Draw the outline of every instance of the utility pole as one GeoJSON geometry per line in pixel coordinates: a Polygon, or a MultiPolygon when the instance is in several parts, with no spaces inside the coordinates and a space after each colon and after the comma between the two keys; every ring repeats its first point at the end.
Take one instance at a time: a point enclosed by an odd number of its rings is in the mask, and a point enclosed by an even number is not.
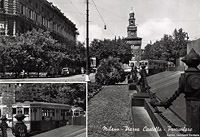
{"type": "Polygon", "coordinates": [[[86,0],[86,6],[87,4],[86,9],[86,72],[85,81],[88,82],[90,81],[89,76],[89,67],[90,63],[89,54],[89,0],[86,0]]]}

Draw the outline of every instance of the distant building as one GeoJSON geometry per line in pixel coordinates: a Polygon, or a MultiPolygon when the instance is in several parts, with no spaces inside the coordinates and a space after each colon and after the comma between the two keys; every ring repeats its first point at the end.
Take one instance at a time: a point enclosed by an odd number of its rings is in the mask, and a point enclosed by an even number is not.
{"type": "Polygon", "coordinates": [[[1,83],[0,86],[0,118],[2,115],[6,115],[8,119],[9,117],[11,120],[12,116],[12,104],[16,103],[15,102],[15,95],[16,91],[19,91],[20,87],[20,85],[19,84],[15,84],[1,83]]]}
{"type": "Polygon", "coordinates": [[[41,28],[41,29],[50,31],[54,39],[56,39],[60,41],[60,42],[73,41],[75,42],[78,34],[75,24],[66,17],[64,15],[58,8],[51,3],[46,0],[0,0],[0,35],[9,35],[14,36],[17,34],[24,33],[29,30],[33,28],[41,28]]]}
{"type": "Polygon", "coordinates": [[[138,37],[137,36],[137,27],[135,23],[135,15],[132,9],[131,12],[129,14],[129,24],[127,28],[127,35],[129,35],[125,38],[128,44],[129,42],[131,45],[132,52],[133,58],[132,56],[132,61],[137,61],[138,63],[141,59],[141,44],[142,38],[138,37]]]}

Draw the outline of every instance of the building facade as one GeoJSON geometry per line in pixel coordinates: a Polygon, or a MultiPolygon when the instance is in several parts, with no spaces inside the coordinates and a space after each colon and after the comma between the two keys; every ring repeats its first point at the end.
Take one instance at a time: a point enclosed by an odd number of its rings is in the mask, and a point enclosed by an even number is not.
{"type": "Polygon", "coordinates": [[[17,34],[24,33],[29,30],[33,28],[41,28],[41,29],[50,31],[53,38],[61,42],[72,41],[76,42],[76,38],[78,34],[75,24],[66,17],[64,15],[58,8],[51,3],[46,0],[0,0],[0,35],[10,35],[14,36],[17,34]]]}
{"type": "Polygon", "coordinates": [[[137,36],[137,27],[135,23],[135,15],[132,9],[131,12],[129,14],[129,24],[127,28],[127,35],[129,35],[125,38],[127,42],[127,43],[131,44],[132,56],[132,61],[137,61],[138,63],[141,59],[141,44],[142,38],[138,37],[137,36]]]}
{"type": "Polygon", "coordinates": [[[6,83],[1,83],[0,86],[0,118],[3,114],[4,116],[5,114],[8,119],[12,119],[12,104],[16,103],[15,102],[15,98],[16,92],[20,90],[21,86],[21,84],[13,84],[15,83],[10,84],[6,83]]]}

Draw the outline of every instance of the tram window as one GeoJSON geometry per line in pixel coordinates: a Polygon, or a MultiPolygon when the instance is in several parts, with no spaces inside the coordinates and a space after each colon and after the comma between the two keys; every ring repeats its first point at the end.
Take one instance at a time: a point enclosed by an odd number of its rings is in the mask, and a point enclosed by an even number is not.
{"type": "Polygon", "coordinates": [[[71,116],[71,111],[69,110],[66,111],[66,116],[71,116]]]}
{"type": "Polygon", "coordinates": [[[14,115],[15,113],[16,115],[16,108],[14,108],[12,110],[14,115]]]}
{"type": "Polygon", "coordinates": [[[83,115],[84,113],[84,111],[80,111],[80,114],[83,115]]]}
{"type": "Polygon", "coordinates": [[[29,108],[24,108],[24,114],[29,114],[29,108]]]}
{"type": "Polygon", "coordinates": [[[74,116],[79,116],[79,111],[77,110],[74,111],[74,116]]]}
{"type": "Polygon", "coordinates": [[[37,108],[33,108],[33,110],[32,111],[36,113],[37,112],[37,108]]]}

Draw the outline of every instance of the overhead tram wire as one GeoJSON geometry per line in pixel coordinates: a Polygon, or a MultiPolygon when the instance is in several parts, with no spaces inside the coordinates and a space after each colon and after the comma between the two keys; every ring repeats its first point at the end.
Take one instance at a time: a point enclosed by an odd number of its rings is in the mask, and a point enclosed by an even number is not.
{"type": "MultiPolygon", "coordinates": [[[[95,2],[93,1],[95,0],[92,0],[93,4],[91,2],[90,4],[95,6],[96,9],[100,17],[104,24],[104,29],[109,31],[115,38],[116,35],[109,29],[108,29],[104,19],[103,18],[99,10],[98,9],[98,8],[95,2]]],[[[93,22],[95,21],[90,21],[93,22]]]]}
{"type": "Polygon", "coordinates": [[[84,22],[85,18],[81,12],[79,10],[74,4],[71,0],[69,0],[70,2],[74,7],[84,20],[83,20],[84,22]]]}
{"type": "Polygon", "coordinates": [[[92,0],[93,3],[100,17],[104,24],[104,29],[106,29],[106,24],[104,20],[97,7],[94,1],[95,0],[92,0]]]}
{"type": "MultiPolygon", "coordinates": [[[[106,9],[99,6],[98,6],[98,8],[102,9],[101,9],[111,13],[112,14],[120,18],[123,20],[123,22],[125,22],[125,20],[128,20],[106,9]]],[[[95,6],[95,5],[94,5],[95,6]]],[[[97,7],[97,6],[96,7],[97,7]]],[[[126,22],[127,22],[127,21],[126,22]]]]}
{"type": "MultiPolygon", "coordinates": [[[[125,20],[128,20],[106,9],[100,7],[98,7],[111,13],[112,14],[120,18],[125,22],[125,20]]],[[[153,33],[156,33],[157,35],[162,35],[158,33],[140,26],[138,26],[149,31],[153,32],[153,33]]],[[[99,13],[99,11],[95,3],[94,3],[94,0],[92,0],[96,9],[96,8],[101,18],[102,17],[101,14],[99,13]]],[[[105,25],[105,21],[103,20],[103,18],[102,19],[105,25]]],[[[115,21],[110,21],[110,22],[115,22],[115,21]]],[[[121,23],[122,21],[120,21],[121,23]]],[[[119,22],[119,21],[118,21],[119,22]]],[[[127,22],[127,21],[126,21],[127,22]]]]}

